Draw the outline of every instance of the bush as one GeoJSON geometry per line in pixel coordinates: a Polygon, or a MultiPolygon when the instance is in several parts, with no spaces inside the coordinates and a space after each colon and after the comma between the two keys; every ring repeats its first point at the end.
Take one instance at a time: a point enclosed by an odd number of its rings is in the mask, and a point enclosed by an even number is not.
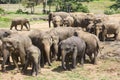
{"type": "Polygon", "coordinates": [[[23,14],[24,12],[23,13],[22,9],[18,9],[16,12],[16,14],[23,14]]]}
{"type": "Polygon", "coordinates": [[[105,14],[109,15],[113,14],[117,14],[120,13],[120,10],[118,8],[117,10],[113,9],[107,9],[109,10],[105,10],[104,13],[105,14]]]}
{"type": "Polygon", "coordinates": [[[0,14],[4,14],[5,12],[5,10],[1,8],[0,9],[0,14]]]}
{"type": "Polygon", "coordinates": [[[88,13],[89,11],[87,6],[84,6],[80,3],[75,2],[73,1],[74,2],[70,1],[68,2],[65,3],[67,4],[63,4],[59,5],[60,7],[59,11],[58,8],[56,7],[57,12],[58,11],[72,12],[84,12],[88,13]]]}

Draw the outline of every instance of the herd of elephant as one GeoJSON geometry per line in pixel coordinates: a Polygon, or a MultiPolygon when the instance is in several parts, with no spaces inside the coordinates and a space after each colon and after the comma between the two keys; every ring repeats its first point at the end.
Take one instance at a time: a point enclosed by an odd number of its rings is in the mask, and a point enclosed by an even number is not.
{"type": "MultiPolygon", "coordinates": [[[[3,58],[2,64],[1,67],[3,72],[7,71],[5,65],[6,63],[10,65],[10,62],[9,57],[11,56],[12,59],[15,66],[17,70],[20,70],[24,75],[26,71],[28,66],[30,65],[32,66],[32,70],[31,72],[32,76],[35,76],[39,74],[41,66],[42,68],[46,63],[50,66],[52,65],[53,60],[58,60],[62,62],[62,68],[65,70],[71,69],[76,67],[77,63],[79,63],[83,66],[87,55],[89,58],[91,63],[96,64],[97,64],[97,56],[100,51],[101,51],[100,40],[104,41],[107,37],[107,34],[114,34],[115,39],[116,38],[119,32],[117,21],[117,19],[115,24],[112,20],[114,19],[111,19],[106,16],[102,16],[98,17],[93,14],[74,13],[58,12],[50,13],[48,18],[49,26],[50,28],[51,26],[51,20],[53,23],[53,27],[55,27],[47,31],[37,30],[30,30],[30,28],[26,27],[26,28],[31,31],[28,31],[28,35],[24,35],[20,34],[20,33],[5,29],[0,29],[0,54],[3,58]],[[18,65],[19,60],[21,62],[22,68],[22,70],[18,65]],[[70,66],[70,62],[72,62],[72,66],[70,66]]],[[[20,22],[20,20],[18,20],[18,24],[17,23],[17,22],[12,21],[12,25],[10,29],[14,26],[15,26],[16,31],[18,26],[16,25],[22,24],[21,31],[23,27],[23,24],[29,23],[29,21],[27,20],[20,22]]]]}

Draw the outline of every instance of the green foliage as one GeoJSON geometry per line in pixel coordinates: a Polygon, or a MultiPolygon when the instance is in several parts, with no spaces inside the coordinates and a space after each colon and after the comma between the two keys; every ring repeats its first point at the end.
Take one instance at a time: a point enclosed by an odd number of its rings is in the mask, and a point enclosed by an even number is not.
{"type": "Polygon", "coordinates": [[[16,12],[16,14],[27,14],[30,13],[26,11],[25,13],[22,9],[18,9],[16,12]]]}
{"type": "Polygon", "coordinates": [[[0,8],[0,14],[4,14],[5,12],[6,11],[2,8],[0,8]]]}
{"type": "Polygon", "coordinates": [[[119,14],[120,12],[120,10],[110,9],[106,10],[105,9],[104,14],[110,15],[113,14],[119,14]]]}
{"type": "Polygon", "coordinates": [[[116,3],[112,5],[109,7],[110,9],[104,11],[104,13],[109,15],[112,14],[116,14],[120,13],[120,0],[116,0],[116,3]]]}
{"type": "Polygon", "coordinates": [[[72,12],[86,12],[86,13],[90,11],[88,10],[87,6],[83,6],[80,2],[72,1],[67,1],[69,2],[66,2],[62,3],[64,2],[59,2],[56,8],[58,8],[55,10],[59,11],[72,12]],[[58,7],[59,5],[59,9],[58,7]]]}

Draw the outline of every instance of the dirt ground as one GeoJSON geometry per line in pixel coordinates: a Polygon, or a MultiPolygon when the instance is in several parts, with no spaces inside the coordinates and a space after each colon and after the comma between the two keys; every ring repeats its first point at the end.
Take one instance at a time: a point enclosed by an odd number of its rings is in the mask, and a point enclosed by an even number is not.
{"type": "MultiPolygon", "coordinates": [[[[49,66],[46,65],[44,69],[43,67],[41,70],[41,73],[36,77],[32,77],[30,76],[30,72],[31,68],[30,67],[26,73],[26,75],[22,75],[21,73],[17,73],[12,69],[14,68],[12,64],[11,68],[6,69],[8,70],[7,73],[4,73],[0,71],[0,80],[120,80],[120,41],[105,41],[107,42],[103,42],[99,43],[105,48],[101,49],[101,53],[99,53],[98,57],[98,61],[97,65],[94,65],[88,62],[85,63],[84,67],[82,67],[79,65],[77,65],[77,68],[71,71],[63,71],[61,67],[60,68],[61,64],[60,62],[53,62],[53,65],[49,67],[49,66]]],[[[31,25],[31,29],[33,30],[37,29],[44,30],[49,30],[48,25],[48,23],[46,22],[36,22],[36,23],[31,25]]],[[[26,31],[23,31],[18,33],[27,34],[30,32],[26,31]]],[[[0,62],[0,67],[1,65],[1,61],[0,62]]],[[[1,60],[3,59],[0,59],[0,61],[1,60]]],[[[5,66],[8,67],[10,66],[5,66]]],[[[1,66],[0,69],[1,71],[1,66]]]]}

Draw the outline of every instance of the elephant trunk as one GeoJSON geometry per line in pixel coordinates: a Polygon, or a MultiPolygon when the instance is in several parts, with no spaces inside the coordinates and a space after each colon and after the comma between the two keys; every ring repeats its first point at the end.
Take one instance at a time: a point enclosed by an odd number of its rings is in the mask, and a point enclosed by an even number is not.
{"type": "Polygon", "coordinates": [[[44,45],[44,48],[46,56],[48,63],[49,66],[51,66],[50,59],[50,46],[48,45],[44,45]]]}

